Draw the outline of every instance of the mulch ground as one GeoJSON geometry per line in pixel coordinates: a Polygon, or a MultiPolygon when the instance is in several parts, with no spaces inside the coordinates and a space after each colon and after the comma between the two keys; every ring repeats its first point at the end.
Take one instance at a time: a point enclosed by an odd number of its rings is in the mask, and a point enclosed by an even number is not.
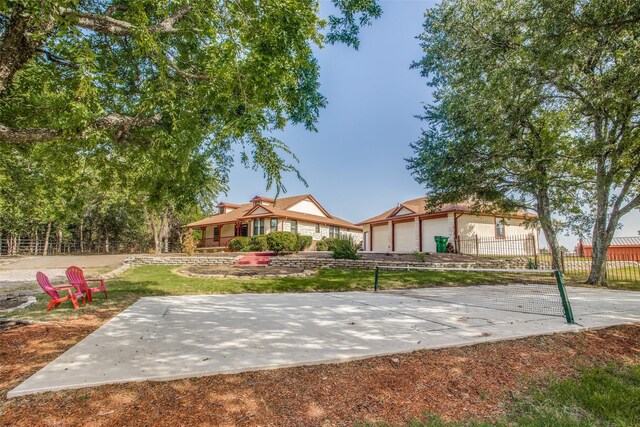
{"type": "Polygon", "coordinates": [[[551,373],[562,378],[575,376],[580,368],[608,362],[640,363],[640,325],[630,325],[573,334],[561,334],[459,348],[423,351],[338,364],[320,365],[162,382],[141,382],[35,395],[7,400],[5,393],[95,329],[116,313],[104,312],[94,316],[84,316],[56,322],[25,325],[17,324],[0,331],[0,425],[22,426],[69,425],[115,426],[124,425],[155,426],[159,425],[284,426],[351,426],[359,422],[384,422],[400,424],[428,413],[438,414],[447,420],[494,419],[506,411],[513,397],[540,383],[551,373]]]}
{"type": "Polygon", "coordinates": [[[178,272],[184,274],[197,276],[218,275],[229,275],[241,277],[257,277],[273,275],[287,275],[298,274],[304,272],[303,268],[285,267],[263,266],[222,265],[200,266],[196,265],[194,266],[188,266],[180,269],[178,272]]]}

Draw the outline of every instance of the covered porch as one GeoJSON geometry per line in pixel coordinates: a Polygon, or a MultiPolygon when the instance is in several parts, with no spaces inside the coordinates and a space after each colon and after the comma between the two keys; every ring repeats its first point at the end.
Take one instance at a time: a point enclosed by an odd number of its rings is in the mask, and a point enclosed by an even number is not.
{"type": "Polygon", "coordinates": [[[242,236],[247,237],[249,234],[249,222],[238,221],[238,222],[222,224],[215,224],[195,228],[201,230],[201,238],[198,243],[197,248],[200,249],[224,248],[236,237],[242,236]]]}

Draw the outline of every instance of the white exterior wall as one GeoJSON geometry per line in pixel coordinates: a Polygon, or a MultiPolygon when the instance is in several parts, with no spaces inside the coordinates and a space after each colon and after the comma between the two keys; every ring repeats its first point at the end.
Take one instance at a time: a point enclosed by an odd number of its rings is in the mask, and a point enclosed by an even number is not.
{"type": "Polygon", "coordinates": [[[233,224],[226,224],[222,226],[221,231],[221,237],[233,237],[235,233],[235,225],[233,224]]]}
{"type": "Polygon", "coordinates": [[[286,209],[288,210],[298,212],[315,215],[317,216],[326,217],[326,215],[320,210],[316,204],[309,200],[306,199],[286,209]]]}
{"type": "Polygon", "coordinates": [[[204,237],[208,239],[211,238],[211,240],[214,236],[214,231],[213,231],[215,226],[207,226],[205,230],[205,235],[204,237]]]}
{"type": "Polygon", "coordinates": [[[412,252],[418,250],[417,238],[418,234],[417,226],[417,222],[413,221],[394,224],[394,252],[412,252]]]}
{"type": "Polygon", "coordinates": [[[441,218],[423,219],[422,222],[422,251],[435,253],[436,249],[435,236],[442,236],[449,237],[449,242],[453,243],[453,229],[450,230],[450,218],[448,217],[441,218]]]}
{"type": "MultiPolygon", "coordinates": [[[[462,215],[458,220],[458,233],[461,238],[466,238],[474,236],[489,238],[495,238],[495,216],[489,216],[462,215]]],[[[505,234],[506,238],[518,236],[518,237],[526,235],[536,234],[535,230],[526,228],[522,219],[504,218],[505,225],[505,234]]]]}
{"type": "Polygon", "coordinates": [[[504,218],[505,226],[505,239],[495,239],[495,216],[490,216],[464,215],[458,219],[460,242],[460,249],[463,253],[485,255],[529,255],[533,254],[538,245],[536,229],[525,228],[524,219],[504,218]],[[526,236],[533,236],[530,241],[526,236]],[[478,241],[474,238],[478,236],[478,241]]]}
{"type": "Polygon", "coordinates": [[[340,231],[340,235],[344,235],[345,236],[350,237],[353,239],[354,243],[358,244],[362,242],[363,240],[363,233],[359,231],[349,230],[345,229],[341,229],[340,231]]]}

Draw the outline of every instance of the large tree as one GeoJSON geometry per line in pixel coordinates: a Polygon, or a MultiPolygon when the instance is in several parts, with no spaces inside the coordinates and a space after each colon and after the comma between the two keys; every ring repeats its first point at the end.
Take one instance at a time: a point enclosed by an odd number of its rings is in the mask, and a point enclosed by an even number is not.
{"type": "MultiPolygon", "coordinates": [[[[281,172],[294,169],[282,155],[289,152],[285,144],[268,135],[269,131],[283,128],[288,122],[302,124],[311,130],[326,99],[319,93],[318,66],[312,47],[321,45],[325,36],[321,31],[325,23],[319,16],[318,1],[172,0],[18,0],[0,2],[0,143],[29,144],[66,140],[80,140],[82,144],[94,145],[100,142],[149,144],[162,139],[180,138],[179,144],[195,146],[241,144],[246,154],[243,158],[264,170],[268,184],[281,185],[281,172]]],[[[381,11],[375,0],[332,0],[338,15],[331,17],[327,40],[357,46],[359,28],[380,15],[381,11]]]]}
{"type": "Polygon", "coordinates": [[[446,0],[426,13],[425,30],[421,37],[425,55],[416,65],[435,88],[435,102],[427,108],[423,117],[429,124],[420,141],[413,145],[416,155],[409,163],[418,181],[426,183],[437,200],[471,197],[491,202],[492,206],[532,208],[536,210],[557,264],[557,220],[573,221],[584,216],[579,204],[586,202],[592,211],[594,252],[590,283],[603,283],[607,248],[622,216],[640,206],[639,180],[640,164],[639,112],[640,80],[640,3],[628,2],[560,0],[476,1],[446,0]]]}

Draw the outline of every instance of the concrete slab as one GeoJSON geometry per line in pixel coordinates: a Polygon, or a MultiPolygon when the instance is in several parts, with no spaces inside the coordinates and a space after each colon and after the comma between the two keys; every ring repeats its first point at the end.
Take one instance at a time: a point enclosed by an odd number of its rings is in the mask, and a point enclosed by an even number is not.
{"type": "Polygon", "coordinates": [[[141,299],[7,394],[8,397],[111,383],[148,380],[162,380],[308,364],[325,363],[424,349],[464,345],[536,335],[596,328],[640,321],[640,293],[578,288],[568,289],[578,325],[569,325],[560,317],[502,310],[487,297],[487,287],[467,287],[406,290],[375,293],[359,292],[293,294],[261,294],[155,297],[141,299]]]}

